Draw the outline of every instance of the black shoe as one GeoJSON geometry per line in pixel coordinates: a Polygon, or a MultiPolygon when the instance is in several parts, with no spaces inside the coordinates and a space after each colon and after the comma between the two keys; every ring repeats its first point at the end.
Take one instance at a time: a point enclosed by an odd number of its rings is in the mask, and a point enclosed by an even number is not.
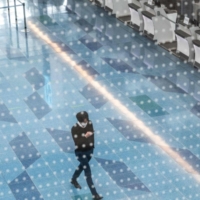
{"type": "Polygon", "coordinates": [[[98,195],[93,195],[93,200],[99,200],[104,198],[102,197],[97,194],[98,195]]]}
{"type": "Polygon", "coordinates": [[[77,188],[81,189],[81,187],[77,181],[72,179],[71,181],[71,185],[72,183],[76,189],[77,188]]]}

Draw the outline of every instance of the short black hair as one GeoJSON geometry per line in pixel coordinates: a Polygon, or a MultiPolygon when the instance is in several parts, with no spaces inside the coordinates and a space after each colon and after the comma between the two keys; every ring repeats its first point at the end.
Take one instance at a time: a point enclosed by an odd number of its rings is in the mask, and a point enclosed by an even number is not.
{"type": "Polygon", "coordinates": [[[89,117],[87,112],[85,111],[80,111],[82,112],[78,112],[76,115],[77,120],[80,122],[84,122],[84,121],[86,118],[89,122],[89,117]]]}

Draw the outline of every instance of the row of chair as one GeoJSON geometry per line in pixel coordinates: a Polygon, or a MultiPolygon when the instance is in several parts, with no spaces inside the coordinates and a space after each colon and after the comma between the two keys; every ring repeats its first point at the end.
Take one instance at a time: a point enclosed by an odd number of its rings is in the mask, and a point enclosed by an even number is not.
{"type": "MultiPolygon", "coordinates": [[[[178,18],[178,11],[174,9],[170,9],[170,6],[162,5],[158,5],[154,2],[150,0],[95,0],[96,3],[107,10],[113,14],[115,14],[118,19],[126,23],[133,28],[144,33],[145,35],[154,40],[163,47],[177,56],[182,58],[187,61],[192,63],[195,67],[200,67],[200,27],[189,22],[187,17],[183,18],[178,18]]],[[[193,6],[196,10],[200,9],[200,3],[195,3],[194,1],[193,6]]]]}

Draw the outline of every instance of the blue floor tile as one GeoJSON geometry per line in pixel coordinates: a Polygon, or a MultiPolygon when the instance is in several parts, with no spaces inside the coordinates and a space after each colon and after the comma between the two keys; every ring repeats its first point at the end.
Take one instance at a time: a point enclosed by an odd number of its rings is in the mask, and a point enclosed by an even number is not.
{"type": "Polygon", "coordinates": [[[33,181],[34,182],[36,180],[40,180],[42,183],[42,179],[45,178],[53,176],[53,172],[52,171],[48,165],[44,160],[42,157],[37,160],[27,169],[26,170],[30,177],[33,181]]]}
{"type": "Polygon", "coordinates": [[[43,198],[46,199],[58,199],[62,200],[66,199],[67,195],[68,197],[69,195],[68,191],[63,187],[61,186],[53,186],[55,187],[51,187],[47,189],[42,189],[40,190],[43,198]]]}
{"type": "Polygon", "coordinates": [[[79,40],[86,46],[86,47],[92,51],[95,51],[102,47],[102,45],[90,36],[88,35],[85,36],[79,40]]]}
{"type": "Polygon", "coordinates": [[[200,159],[197,157],[190,151],[186,149],[175,149],[176,152],[185,160],[189,163],[196,172],[198,174],[200,171],[200,159]]]}
{"type": "Polygon", "coordinates": [[[160,106],[146,95],[139,95],[141,96],[131,97],[129,98],[134,102],[150,116],[152,117],[166,115],[170,113],[167,112],[160,106]]]}
{"type": "Polygon", "coordinates": [[[107,118],[110,123],[121,132],[124,136],[127,139],[131,141],[135,141],[149,143],[155,143],[147,137],[141,130],[141,129],[132,123],[132,121],[121,120],[115,119],[107,118]]]}
{"type": "Polygon", "coordinates": [[[200,118],[200,103],[198,102],[191,110],[192,113],[196,115],[196,116],[200,118]]]}
{"type": "MultiPolygon", "coordinates": [[[[176,57],[137,31],[127,26],[106,10],[87,0],[78,0],[34,2],[25,0],[27,25],[29,30],[27,34],[22,31],[24,27],[21,7],[17,7],[18,29],[12,22],[15,13],[10,12],[11,24],[4,10],[0,9],[1,22],[0,29],[1,46],[0,51],[0,194],[0,200],[44,199],[48,200],[91,199],[91,194],[84,177],[83,172],[78,179],[83,189],[78,191],[69,181],[79,163],[74,155],[74,144],[71,134],[71,127],[77,122],[76,113],[82,110],[87,110],[95,128],[95,143],[94,156],[90,163],[94,183],[98,193],[108,200],[180,200],[199,199],[200,185],[196,178],[199,171],[199,164],[200,154],[199,147],[200,139],[199,130],[200,126],[199,117],[200,83],[199,85],[200,71],[176,57]],[[167,154],[166,148],[158,144],[145,132],[150,130],[156,136],[160,137],[175,154],[167,154]],[[188,173],[184,165],[177,162],[175,157],[170,155],[179,155],[184,162],[192,165],[197,173],[188,173]],[[102,86],[112,96],[113,100],[119,100],[118,105],[100,91],[102,86]],[[122,104],[134,115],[134,119],[122,109],[122,104]],[[88,76],[97,82],[100,87],[94,88],[88,76]],[[80,74],[81,70],[76,70],[75,63],[86,73],[80,74]]],[[[6,0],[0,0],[0,8],[7,5],[6,0]]]]}
{"type": "Polygon", "coordinates": [[[80,65],[82,69],[87,72],[87,74],[91,76],[96,76],[100,74],[94,69],[86,62],[84,61],[82,61],[78,63],[79,67],[80,65]]]}
{"type": "Polygon", "coordinates": [[[1,174],[0,179],[0,190],[1,188],[0,200],[2,198],[3,200],[3,196],[5,198],[7,198],[7,196],[10,196],[10,200],[11,198],[15,199],[14,198],[12,195],[12,192],[6,182],[3,176],[1,174]]]}
{"type": "Polygon", "coordinates": [[[62,130],[51,129],[47,129],[47,130],[55,140],[62,150],[67,153],[74,152],[75,147],[74,144],[73,139],[71,137],[71,132],[69,132],[62,130]]]}
{"type": "Polygon", "coordinates": [[[51,110],[48,104],[41,98],[37,92],[35,92],[26,99],[25,100],[26,103],[38,119],[40,119],[45,116],[45,115],[51,111],[51,110]]]}
{"type": "Polygon", "coordinates": [[[87,22],[87,21],[83,19],[80,19],[74,22],[76,25],[77,25],[86,32],[88,33],[92,31],[93,30],[93,26],[87,22]]]}
{"type": "Polygon", "coordinates": [[[33,183],[29,176],[26,172],[24,172],[17,177],[10,183],[9,182],[9,186],[12,191],[14,195],[17,200],[19,199],[23,199],[25,198],[30,199],[34,198],[39,199],[44,199],[41,196],[41,195],[33,183]]]}
{"type": "Polygon", "coordinates": [[[36,68],[32,68],[32,69],[26,72],[25,75],[25,76],[27,80],[35,90],[37,90],[44,86],[45,85],[45,81],[43,75],[42,76],[36,68]]]}
{"type": "Polygon", "coordinates": [[[133,68],[126,64],[124,61],[116,59],[109,58],[105,57],[106,58],[102,58],[102,59],[117,71],[123,72],[126,73],[132,73],[134,72],[133,68]]]}
{"type": "Polygon", "coordinates": [[[15,138],[11,141],[9,143],[15,153],[25,168],[27,168],[32,164],[38,159],[40,158],[40,154],[35,147],[31,142],[25,133],[20,134],[17,138],[15,138]]]}
{"type": "Polygon", "coordinates": [[[80,93],[96,108],[101,108],[106,102],[107,104],[107,99],[95,88],[91,85],[90,84],[86,85],[83,89],[81,89],[80,93]]]}
{"type": "Polygon", "coordinates": [[[0,197],[1,200],[5,199],[10,200],[16,200],[14,196],[15,195],[4,195],[6,196],[3,195],[1,196],[0,197]]]}
{"type": "Polygon", "coordinates": [[[58,49],[55,50],[58,52],[64,52],[69,55],[76,55],[76,54],[67,44],[60,42],[55,42],[54,44],[58,46],[58,49]]]}
{"type": "Polygon", "coordinates": [[[11,115],[9,110],[6,106],[5,104],[1,103],[0,106],[0,113],[1,113],[0,117],[0,121],[3,121],[13,123],[17,123],[16,119],[11,115]]]}
{"type": "Polygon", "coordinates": [[[186,199],[186,198],[181,192],[174,189],[171,189],[169,190],[156,193],[156,195],[158,198],[159,199],[167,200],[169,198],[182,199],[186,199]]]}
{"type": "Polygon", "coordinates": [[[124,163],[120,162],[115,162],[111,160],[99,159],[98,157],[97,160],[101,165],[107,172],[109,175],[116,183],[118,185],[121,187],[123,187],[135,190],[140,190],[144,191],[149,192],[148,188],[140,181],[138,177],[136,177],[134,173],[130,170],[128,168],[124,163]]]}
{"type": "Polygon", "coordinates": [[[167,79],[165,78],[153,76],[150,76],[146,75],[145,77],[153,83],[158,87],[164,91],[169,92],[181,93],[185,93],[185,91],[184,91],[180,88],[175,85],[175,84],[171,82],[167,79]]]}

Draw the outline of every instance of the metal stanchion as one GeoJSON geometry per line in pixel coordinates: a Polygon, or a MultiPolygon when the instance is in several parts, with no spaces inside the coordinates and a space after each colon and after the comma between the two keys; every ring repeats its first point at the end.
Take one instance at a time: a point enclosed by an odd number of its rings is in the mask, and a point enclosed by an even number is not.
{"type": "Polygon", "coordinates": [[[25,56],[29,57],[28,44],[27,36],[27,32],[29,32],[28,28],[27,30],[26,16],[25,3],[23,3],[23,7],[24,17],[24,27],[26,38],[26,51],[27,55],[25,56]]]}
{"type": "Polygon", "coordinates": [[[24,17],[24,26],[25,32],[27,32],[27,28],[26,19],[26,14],[25,7],[25,3],[21,4],[23,5],[23,9],[24,17]]]}
{"type": "Polygon", "coordinates": [[[17,38],[16,36],[17,40],[17,46],[19,50],[20,48],[19,36],[19,32],[17,28],[15,31],[16,31],[16,34],[17,38]]]}
{"type": "Polygon", "coordinates": [[[15,18],[16,26],[18,29],[18,22],[17,15],[17,11],[16,0],[14,0],[14,4],[15,14],[15,18]]]}
{"type": "Polygon", "coordinates": [[[23,7],[24,23],[24,30],[21,30],[21,31],[26,33],[30,31],[27,29],[26,16],[25,3],[22,3],[23,7]]]}
{"type": "MultiPolygon", "coordinates": [[[[14,4],[15,5],[10,5],[10,0],[7,0],[7,6],[1,7],[0,8],[1,9],[6,9],[8,10],[8,14],[10,26],[11,28],[11,18],[10,11],[11,7],[14,8],[15,16],[16,32],[17,44],[17,48],[20,48],[19,35],[18,17],[17,11],[18,13],[17,7],[18,7],[22,6],[23,8],[23,17],[24,23],[23,21],[24,27],[25,28],[20,31],[25,33],[25,40],[26,44],[25,42],[26,47],[27,57],[29,57],[28,39],[28,35],[27,34],[29,31],[27,27],[26,16],[26,7],[25,3],[23,3],[19,0],[13,0],[14,4]],[[21,5],[17,5],[17,2],[21,3],[19,4],[21,5]]],[[[10,32],[12,35],[12,32],[10,28],[10,32]]]]}
{"type": "Polygon", "coordinates": [[[10,13],[10,7],[9,0],[7,0],[8,12],[9,23],[11,26],[10,13]]]}
{"type": "MultiPolygon", "coordinates": [[[[11,15],[10,11],[11,13],[11,8],[14,8],[15,16],[16,31],[17,47],[18,48],[20,48],[19,31],[17,30],[19,30],[18,21],[19,23],[18,18],[17,11],[18,13],[17,7],[18,7],[22,6],[23,8],[23,12],[22,10],[24,17],[23,15],[24,19],[23,17],[24,23],[24,29],[20,31],[23,32],[25,32],[25,40],[26,44],[25,42],[26,47],[27,57],[29,57],[29,52],[28,41],[28,37],[27,32],[29,32],[28,28],[27,30],[26,14],[26,10],[25,3],[23,3],[19,0],[13,0],[14,4],[15,5],[10,5],[10,0],[7,0],[7,6],[0,7],[0,9],[7,9],[8,13],[9,22],[10,28],[11,28],[11,15]],[[19,4],[21,5],[17,5],[17,2],[21,3],[19,4]]],[[[11,37],[12,33],[11,29],[10,30],[9,28],[10,34],[11,37]]],[[[12,40],[10,42],[12,45],[12,40]]]]}

